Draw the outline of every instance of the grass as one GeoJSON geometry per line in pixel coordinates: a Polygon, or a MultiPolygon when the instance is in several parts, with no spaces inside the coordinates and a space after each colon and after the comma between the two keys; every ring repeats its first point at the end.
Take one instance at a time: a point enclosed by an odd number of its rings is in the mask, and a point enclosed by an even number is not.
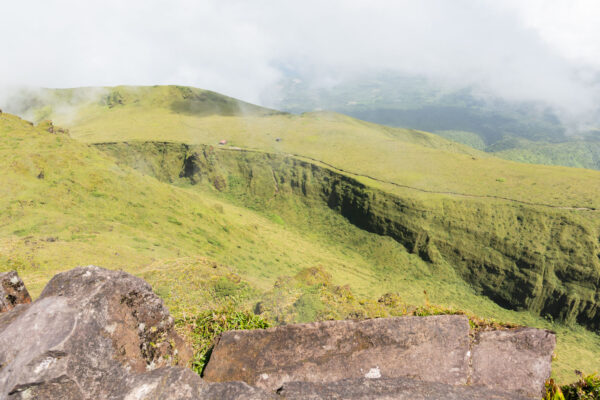
{"type": "MultiPolygon", "coordinates": [[[[139,160],[143,160],[141,170],[172,183],[184,185],[195,182],[190,188],[218,187],[222,194],[242,206],[270,216],[278,215],[292,227],[303,222],[296,216],[305,214],[304,209],[314,210],[324,206],[337,212],[359,227],[393,238],[428,263],[428,270],[454,271],[480,292],[509,307],[523,309],[568,322],[585,323],[594,330],[594,317],[586,308],[594,301],[595,259],[587,256],[597,252],[597,239],[594,214],[588,211],[583,215],[565,210],[531,206],[494,199],[466,199],[438,196],[423,192],[421,196],[392,196],[380,187],[373,189],[373,180],[365,179],[358,182],[348,174],[342,174],[293,158],[257,152],[221,152],[206,146],[193,147],[174,144],[144,142],[98,146],[122,162],[140,168],[139,160]],[[568,304],[556,306],[556,299],[568,304]],[[190,170],[197,171],[182,179],[190,170]],[[227,185],[216,184],[227,180],[227,185]]],[[[328,218],[324,214],[306,218],[316,224],[328,218]]],[[[327,243],[336,241],[340,230],[331,230],[327,243]]],[[[383,282],[397,279],[389,268],[383,282]]],[[[379,258],[378,252],[369,252],[370,260],[379,258]]],[[[303,234],[312,235],[310,228],[303,234]]]]}
{"type": "Polygon", "coordinates": [[[270,326],[268,321],[248,311],[239,311],[233,306],[229,306],[221,309],[206,311],[192,317],[182,318],[176,321],[176,325],[184,334],[192,344],[194,355],[191,366],[194,371],[201,375],[206,364],[210,356],[215,339],[220,333],[231,330],[256,329],[264,329],[270,326]]]}
{"type": "Polygon", "coordinates": [[[569,142],[557,143],[543,143],[522,141],[518,147],[495,152],[494,154],[500,157],[520,162],[536,164],[557,165],[564,165],[573,167],[595,169],[600,169],[600,141],[596,140],[574,140],[569,142]]]}
{"type": "MultiPolygon", "coordinates": [[[[434,187],[436,180],[449,179],[443,184],[463,190],[474,184],[484,194],[498,189],[486,187],[489,178],[510,196],[524,182],[539,185],[538,191],[548,198],[548,179],[528,166],[497,160],[425,133],[381,127],[333,114],[286,115],[260,110],[244,110],[249,119],[211,113],[200,114],[190,105],[190,111],[173,110],[167,95],[177,88],[154,88],[156,99],[137,98],[123,87],[121,96],[111,95],[109,104],[88,104],[83,119],[67,124],[78,141],[65,134],[54,134],[6,114],[0,115],[0,242],[0,270],[17,269],[35,297],[54,273],[79,265],[92,264],[123,269],[146,279],[165,301],[175,317],[189,321],[211,309],[221,310],[233,301],[237,311],[260,311],[261,318],[278,323],[337,318],[397,315],[432,304],[441,304],[440,309],[462,310],[480,318],[551,329],[558,333],[557,358],[553,366],[555,379],[566,381],[575,369],[598,370],[599,336],[578,326],[549,321],[531,313],[504,309],[467,283],[450,262],[427,262],[388,236],[373,234],[349,223],[347,218],[323,204],[288,195],[275,195],[272,173],[262,174],[256,159],[207,159],[213,175],[222,174],[225,190],[219,191],[209,179],[194,185],[161,165],[183,165],[175,153],[157,151],[152,157],[116,160],[80,140],[95,142],[104,131],[104,141],[134,137],[176,140],[213,143],[226,132],[230,143],[280,152],[298,152],[345,167],[386,177],[395,176],[421,187],[434,187]],[[486,173],[496,162],[501,168],[492,174],[486,173]],[[480,160],[485,166],[470,168],[480,160]],[[443,166],[442,177],[435,176],[443,166]],[[313,139],[302,142],[302,135],[313,139]]],[[[560,233],[564,249],[577,248],[577,239],[595,235],[594,220],[579,212],[556,211],[556,227],[546,211],[526,212],[493,199],[456,199],[446,196],[412,192],[360,177],[369,185],[401,196],[427,229],[445,233],[445,241],[470,249],[471,243],[509,237],[517,250],[529,246],[535,251],[548,252],[540,246],[560,233]],[[569,229],[582,220],[584,231],[558,229],[561,220],[569,229]],[[527,223],[521,227],[512,221],[524,215],[527,223]],[[472,239],[466,240],[462,228],[469,227],[472,239]]],[[[580,175],[575,170],[555,168],[546,170],[557,176],[557,196],[543,201],[584,200],[586,191],[593,192],[594,173],[582,173],[580,182],[573,180],[572,192],[560,192],[566,179],[580,175]]],[[[301,183],[302,177],[282,175],[286,179],[301,183]]],[[[520,195],[539,200],[534,190],[520,195]]],[[[587,248],[580,248],[575,254],[586,254],[587,248]]]]}
{"type": "Polygon", "coordinates": [[[0,209],[0,261],[3,269],[15,268],[28,279],[28,286],[34,295],[38,294],[50,276],[61,270],[92,263],[114,268],[122,268],[135,273],[141,265],[151,265],[158,261],[202,254],[219,262],[240,266],[238,270],[257,275],[252,279],[258,284],[301,268],[317,264],[329,264],[344,272],[344,265],[353,256],[329,252],[325,246],[280,228],[281,224],[255,212],[233,205],[212,193],[201,193],[171,186],[118,165],[97,150],[67,138],[40,131],[17,119],[2,114],[2,144],[0,209]],[[44,179],[37,178],[41,170],[45,171],[44,179]]]}
{"type": "Polygon", "coordinates": [[[442,130],[433,132],[449,140],[464,144],[474,148],[478,150],[484,151],[486,147],[486,143],[478,134],[471,132],[466,131],[448,130],[442,130]]]}
{"type": "MultiPolygon", "coordinates": [[[[42,96],[31,101],[31,108],[21,111],[30,115],[39,108],[50,106],[53,111],[48,115],[60,125],[68,127],[73,137],[89,143],[117,141],[169,141],[193,144],[216,144],[222,139],[228,139],[228,145],[252,148],[275,153],[292,153],[314,158],[354,172],[423,189],[477,195],[492,195],[539,203],[547,203],[559,206],[600,207],[600,201],[596,195],[600,172],[560,167],[534,166],[503,160],[425,132],[387,127],[358,120],[339,114],[323,112],[306,113],[301,115],[284,114],[258,108],[238,107],[234,114],[229,110],[221,114],[207,111],[216,108],[209,101],[201,102],[186,99],[186,90],[192,90],[198,97],[210,92],[166,86],[153,87],[123,87],[95,89],[105,97],[118,93],[123,97],[122,103],[111,107],[106,105],[101,95],[87,95],[88,101],[79,101],[89,89],[69,89],[45,92],[42,96]],[[182,102],[189,103],[187,112],[176,105],[182,102]],[[496,182],[497,177],[503,177],[506,182],[496,182]]],[[[222,96],[221,102],[232,101],[222,96]]]]}
{"type": "MultiPolygon", "coordinates": [[[[220,333],[230,330],[257,329],[264,329],[274,325],[269,319],[274,319],[277,323],[310,322],[321,320],[388,317],[395,316],[423,316],[447,314],[465,314],[465,312],[426,303],[420,306],[411,306],[404,303],[398,294],[386,293],[377,300],[363,299],[356,297],[348,286],[336,286],[331,283],[331,275],[321,268],[308,268],[301,271],[293,277],[282,277],[275,283],[272,292],[262,292],[251,290],[248,285],[236,276],[222,276],[212,282],[213,297],[222,303],[212,305],[210,309],[198,312],[192,316],[181,316],[176,321],[177,330],[192,344],[194,355],[191,368],[201,375],[210,355],[216,339],[220,333]],[[247,308],[254,303],[253,311],[247,308]],[[253,293],[248,296],[241,293],[253,293]]],[[[491,328],[500,329],[514,326],[492,320],[486,320],[470,315],[471,328],[475,330],[491,328]]]]}

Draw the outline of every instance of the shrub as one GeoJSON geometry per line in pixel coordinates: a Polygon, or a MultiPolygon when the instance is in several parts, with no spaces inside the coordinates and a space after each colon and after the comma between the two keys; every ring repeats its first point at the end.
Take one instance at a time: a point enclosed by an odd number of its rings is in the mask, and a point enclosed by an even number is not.
{"type": "Polygon", "coordinates": [[[297,321],[304,323],[311,322],[319,320],[320,313],[324,312],[325,306],[317,294],[306,293],[300,296],[293,306],[297,314],[297,321]]]}
{"type": "Polygon", "coordinates": [[[215,338],[223,332],[231,330],[260,329],[269,328],[270,322],[255,314],[249,311],[237,311],[231,306],[216,310],[209,310],[201,313],[193,317],[186,317],[176,320],[177,327],[183,329],[190,340],[194,351],[194,356],[191,367],[197,373],[201,375],[206,364],[211,354],[215,338]]]}
{"type": "Polygon", "coordinates": [[[580,371],[576,371],[576,373],[580,378],[575,382],[568,385],[558,386],[552,378],[546,384],[546,393],[544,400],[600,400],[600,378],[595,374],[585,376],[580,371]]]}

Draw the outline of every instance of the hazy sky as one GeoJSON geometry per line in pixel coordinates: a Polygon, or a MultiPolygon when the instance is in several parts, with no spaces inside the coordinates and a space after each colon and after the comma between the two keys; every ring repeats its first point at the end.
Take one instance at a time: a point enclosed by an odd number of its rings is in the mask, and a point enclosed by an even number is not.
{"type": "Polygon", "coordinates": [[[504,98],[522,100],[544,100],[574,116],[583,116],[598,110],[600,98],[600,1],[594,0],[409,0],[338,0],[206,1],[110,0],[94,1],[20,0],[2,2],[0,18],[0,87],[22,84],[49,87],[65,87],[128,84],[183,84],[214,90],[250,101],[261,103],[261,95],[273,88],[286,69],[300,71],[316,84],[328,84],[353,75],[383,69],[412,74],[420,74],[460,85],[479,84],[504,98]]]}

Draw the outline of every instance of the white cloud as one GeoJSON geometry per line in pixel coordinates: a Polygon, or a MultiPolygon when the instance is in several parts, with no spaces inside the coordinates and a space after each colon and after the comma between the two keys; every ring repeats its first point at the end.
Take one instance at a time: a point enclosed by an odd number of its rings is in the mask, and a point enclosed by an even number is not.
{"type": "Polygon", "coordinates": [[[23,84],[51,87],[62,87],[131,84],[184,84],[210,89],[255,102],[280,79],[282,65],[291,66],[320,83],[335,82],[357,73],[379,69],[424,75],[459,85],[478,84],[503,97],[521,100],[544,100],[574,117],[596,112],[600,90],[600,3],[594,0],[508,0],[501,2],[490,0],[406,0],[252,1],[185,1],[135,0],[71,1],[23,0],[3,4],[0,16],[0,35],[3,41],[0,86],[23,84]]]}

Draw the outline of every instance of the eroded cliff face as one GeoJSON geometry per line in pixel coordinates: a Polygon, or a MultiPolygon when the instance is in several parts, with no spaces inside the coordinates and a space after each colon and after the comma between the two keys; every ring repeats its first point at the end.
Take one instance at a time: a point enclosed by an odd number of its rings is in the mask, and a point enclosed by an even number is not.
{"type": "Polygon", "coordinates": [[[207,185],[258,203],[278,197],[295,196],[311,204],[325,204],[362,229],[391,237],[427,262],[449,264],[473,287],[502,306],[514,309],[523,309],[569,323],[576,322],[594,330],[600,329],[600,293],[600,250],[598,228],[600,220],[594,211],[579,211],[533,206],[507,201],[417,193],[406,190],[406,195],[395,195],[364,184],[356,178],[323,166],[291,156],[170,143],[145,142],[97,144],[98,148],[115,156],[120,162],[167,182],[207,185]]]}

